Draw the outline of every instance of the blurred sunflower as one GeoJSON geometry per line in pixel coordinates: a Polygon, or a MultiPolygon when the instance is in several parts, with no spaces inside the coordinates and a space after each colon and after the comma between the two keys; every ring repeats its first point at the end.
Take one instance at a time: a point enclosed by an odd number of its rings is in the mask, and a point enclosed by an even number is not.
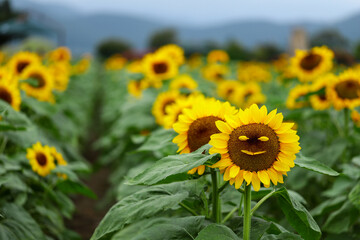
{"type": "Polygon", "coordinates": [[[263,63],[249,62],[245,62],[247,63],[243,63],[239,64],[238,73],[238,77],[239,81],[246,82],[267,82],[271,80],[271,74],[268,69],[269,69],[269,66],[263,63]]]}
{"type": "Polygon", "coordinates": [[[194,91],[198,86],[197,82],[189,75],[187,74],[183,74],[178,76],[173,80],[171,81],[170,86],[169,85],[170,90],[175,90],[179,91],[182,89],[184,89],[190,92],[194,91]]]}
{"type": "Polygon", "coordinates": [[[153,116],[154,116],[156,121],[158,124],[163,126],[164,122],[164,118],[166,115],[166,108],[171,105],[174,104],[177,99],[181,97],[180,93],[177,91],[167,91],[169,92],[164,92],[159,94],[156,99],[153,105],[152,112],[153,116]]]}
{"type": "Polygon", "coordinates": [[[34,83],[25,82],[21,83],[21,87],[26,93],[29,96],[36,98],[41,101],[46,101],[53,102],[52,90],[54,86],[54,82],[53,78],[49,69],[41,65],[32,65],[25,70],[22,74],[20,79],[33,81],[34,83]]]}
{"type": "Polygon", "coordinates": [[[224,80],[217,85],[217,95],[225,100],[232,102],[230,103],[235,103],[237,102],[237,98],[239,95],[239,91],[243,91],[242,86],[241,84],[236,81],[232,80],[224,80]]]}
{"type": "Polygon", "coordinates": [[[209,52],[207,56],[207,62],[211,64],[214,63],[226,63],[230,60],[229,59],[228,53],[222,50],[213,50],[209,52]]]}
{"type": "Polygon", "coordinates": [[[194,54],[192,54],[187,60],[187,65],[191,68],[193,69],[198,68],[202,65],[202,58],[200,54],[196,53],[194,54]]]}
{"type": "Polygon", "coordinates": [[[44,177],[50,174],[51,170],[55,169],[54,157],[52,155],[49,146],[42,146],[40,142],[35,143],[32,147],[27,149],[27,154],[26,156],[29,161],[33,171],[37,173],[41,176],[44,177]]]}
{"type": "Polygon", "coordinates": [[[360,113],[357,111],[356,110],[352,110],[351,114],[351,118],[354,123],[357,127],[360,127],[360,113]]]}
{"type": "Polygon", "coordinates": [[[176,99],[175,103],[170,105],[165,109],[166,113],[166,115],[164,118],[164,128],[168,129],[172,128],[174,123],[176,123],[179,119],[180,115],[183,113],[184,109],[191,108],[195,102],[196,102],[200,99],[204,99],[205,97],[201,94],[191,94],[191,95],[181,98],[176,99]]]}
{"type": "Polygon", "coordinates": [[[209,152],[210,154],[217,153],[221,153],[221,160],[212,166],[221,170],[224,174],[224,181],[230,181],[231,185],[235,183],[235,188],[239,189],[245,179],[248,186],[251,182],[255,191],[259,191],[261,182],[268,188],[271,180],[275,186],[278,182],[283,183],[283,177],[294,165],[295,155],[301,149],[299,145],[299,138],[295,131],[291,129],[294,123],[284,123],[282,114],[274,110],[268,114],[265,105],[259,109],[257,105],[253,104],[250,108],[245,109],[244,111],[240,110],[238,114],[234,115],[229,114],[225,116],[226,121],[216,121],[216,127],[221,131],[211,136],[210,144],[213,146],[209,152]]]}
{"type": "Polygon", "coordinates": [[[182,48],[175,44],[169,44],[159,48],[156,53],[163,54],[169,57],[179,66],[183,64],[185,60],[184,54],[184,50],[182,48]]]}
{"type": "Polygon", "coordinates": [[[20,76],[23,72],[24,70],[33,65],[37,65],[41,64],[41,62],[40,58],[37,54],[28,52],[19,52],[12,56],[12,57],[8,63],[8,66],[10,70],[10,72],[16,76],[20,76]]]}
{"type": "Polygon", "coordinates": [[[360,72],[350,69],[340,74],[337,78],[334,78],[328,85],[326,94],[333,104],[334,108],[338,110],[345,108],[352,108],[356,107],[360,105],[360,72]]]}
{"type": "Polygon", "coordinates": [[[49,70],[53,78],[54,85],[54,89],[61,92],[66,90],[70,79],[70,72],[71,66],[66,62],[57,62],[49,66],[49,70]]]}
{"type": "MultiPolygon", "coordinates": [[[[51,147],[50,150],[50,152],[56,162],[56,164],[62,166],[66,166],[68,164],[66,160],[63,158],[62,154],[57,151],[55,147],[51,147]]],[[[64,179],[67,179],[68,177],[67,175],[62,173],[58,173],[58,176],[64,179]]]]}
{"type": "Polygon", "coordinates": [[[218,82],[219,82],[225,79],[229,71],[228,67],[226,65],[216,64],[209,64],[202,69],[203,75],[204,78],[211,81],[218,82]]]}
{"type": "Polygon", "coordinates": [[[178,66],[174,60],[167,55],[163,53],[155,53],[151,54],[147,54],[144,58],[142,62],[143,66],[144,74],[150,79],[166,80],[175,77],[178,73],[178,66]]]}
{"type": "Polygon", "coordinates": [[[69,62],[71,59],[71,52],[69,48],[65,47],[58,47],[58,48],[54,50],[49,53],[49,60],[53,62],[69,62]]]}
{"type": "Polygon", "coordinates": [[[90,55],[85,55],[80,61],[75,64],[77,65],[72,66],[72,68],[71,73],[76,75],[83,74],[88,71],[89,68],[91,63],[91,59],[90,55]]]}
{"type": "MultiPolygon", "coordinates": [[[[183,114],[179,116],[179,121],[173,125],[174,130],[179,134],[172,141],[178,145],[178,150],[181,154],[195,151],[205,144],[209,143],[211,135],[220,132],[214,123],[219,120],[225,120],[225,115],[227,114],[231,115],[236,113],[236,109],[227,102],[224,103],[212,98],[210,99],[200,99],[193,103],[193,107],[190,109],[184,109],[183,114]]],[[[200,175],[204,174],[205,168],[204,164],[189,171],[188,174],[194,174],[196,171],[200,175]]]]}
{"type": "Polygon", "coordinates": [[[123,57],[119,54],[116,54],[108,58],[105,62],[105,69],[108,70],[121,70],[125,65],[127,61],[127,59],[123,57]]]}
{"type": "Polygon", "coordinates": [[[286,102],[286,107],[289,109],[296,109],[305,107],[309,104],[307,100],[308,99],[303,99],[306,95],[310,93],[310,87],[307,85],[298,85],[296,86],[290,90],[289,95],[286,102]]]}
{"type": "Polygon", "coordinates": [[[16,82],[8,82],[10,81],[6,79],[2,79],[0,82],[0,98],[1,100],[6,102],[14,108],[14,109],[18,111],[20,108],[21,100],[20,91],[18,87],[16,82]]]}
{"type": "Polygon", "coordinates": [[[236,96],[234,96],[235,102],[238,106],[243,107],[248,107],[252,105],[253,104],[261,104],[265,103],[266,99],[266,97],[262,92],[261,88],[259,84],[255,82],[251,82],[244,84],[240,90],[236,92],[236,96]]]}
{"type": "Polygon", "coordinates": [[[329,49],[325,46],[320,47],[315,47],[308,51],[302,50],[296,50],[295,55],[290,61],[291,61],[290,67],[293,74],[299,78],[299,80],[304,82],[311,81],[323,74],[331,70],[333,66],[334,53],[329,49]]]}
{"type": "Polygon", "coordinates": [[[149,82],[145,79],[141,79],[143,80],[133,80],[129,81],[127,88],[128,88],[128,92],[133,96],[137,98],[140,98],[142,95],[142,91],[148,88],[149,86],[149,82]]]}
{"type": "Polygon", "coordinates": [[[326,93],[326,88],[329,82],[333,81],[334,78],[336,78],[333,74],[329,73],[319,78],[309,87],[311,92],[316,94],[312,94],[309,98],[310,103],[313,109],[318,110],[323,110],[328,109],[331,105],[331,101],[327,98],[326,93]]]}
{"type": "Polygon", "coordinates": [[[132,73],[141,73],[142,71],[142,64],[141,60],[136,60],[134,61],[133,61],[127,65],[127,70],[132,73]]]}

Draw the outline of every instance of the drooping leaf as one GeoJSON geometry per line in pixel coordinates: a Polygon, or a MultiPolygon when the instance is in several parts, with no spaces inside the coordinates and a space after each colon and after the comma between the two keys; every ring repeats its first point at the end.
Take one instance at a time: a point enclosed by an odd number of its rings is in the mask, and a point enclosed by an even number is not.
{"type": "Polygon", "coordinates": [[[339,173],[322,163],[312,158],[309,158],[299,154],[299,156],[295,161],[295,165],[299,167],[304,168],[309,170],[327,175],[334,176],[338,176],[339,174],[339,173]]]}
{"type": "Polygon", "coordinates": [[[195,239],[196,240],[220,240],[218,239],[225,240],[240,240],[240,238],[229,228],[224,225],[216,224],[215,223],[209,225],[202,230],[195,239]]]}

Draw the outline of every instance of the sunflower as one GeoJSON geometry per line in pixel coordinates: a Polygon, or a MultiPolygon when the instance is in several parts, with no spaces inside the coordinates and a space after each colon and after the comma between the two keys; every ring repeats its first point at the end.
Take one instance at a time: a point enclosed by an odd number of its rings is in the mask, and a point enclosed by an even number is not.
{"type": "Polygon", "coordinates": [[[328,73],[318,79],[309,87],[311,92],[316,93],[309,97],[309,100],[312,107],[317,110],[323,110],[328,109],[331,105],[331,101],[327,98],[326,93],[326,88],[329,82],[333,81],[334,78],[337,78],[333,75],[334,74],[328,73]]]}
{"type": "Polygon", "coordinates": [[[57,62],[49,66],[49,69],[53,79],[54,85],[54,89],[62,92],[66,90],[70,79],[70,71],[71,67],[68,62],[57,62]]]}
{"type": "Polygon", "coordinates": [[[105,62],[105,69],[108,70],[121,70],[125,65],[127,61],[127,59],[123,57],[119,54],[116,54],[108,58],[105,62]]]}
{"type": "Polygon", "coordinates": [[[327,90],[326,94],[333,104],[335,109],[339,110],[345,108],[353,108],[360,105],[360,72],[350,69],[341,74],[336,78],[333,79],[329,84],[326,90],[327,90]]]}
{"type": "Polygon", "coordinates": [[[21,87],[26,93],[29,96],[36,98],[41,101],[47,101],[52,102],[53,100],[52,90],[54,85],[53,78],[49,69],[41,65],[32,65],[23,72],[21,76],[21,79],[26,80],[30,79],[36,81],[35,85],[26,82],[22,83],[21,82],[21,87]]]}
{"type": "Polygon", "coordinates": [[[5,78],[0,81],[0,98],[1,100],[6,102],[13,107],[13,109],[17,110],[17,112],[20,108],[21,100],[20,91],[18,87],[16,82],[11,82],[5,78]]]}
{"type": "Polygon", "coordinates": [[[216,64],[211,64],[206,66],[205,66],[202,71],[203,71],[203,75],[205,79],[215,82],[219,82],[225,79],[229,71],[228,67],[226,65],[216,64]]]}
{"type": "Polygon", "coordinates": [[[191,92],[191,91],[195,90],[198,86],[197,82],[189,75],[187,74],[182,74],[184,75],[180,75],[173,80],[171,81],[170,86],[169,85],[170,90],[175,90],[180,91],[181,89],[185,89],[191,92]]]}
{"type": "Polygon", "coordinates": [[[320,47],[315,47],[308,51],[304,50],[296,50],[295,55],[291,60],[290,66],[293,73],[298,77],[300,81],[304,81],[305,82],[314,80],[317,77],[331,70],[333,66],[334,53],[329,49],[325,46],[320,47]]]}
{"type": "Polygon", "coordinates": [[[49,53],[49,57],[50,61],[55,62],[69,62],[71,59],[71,52],[69,48],[65,47],[58,47],[58,48],[54,50],[49,53]]]}
{"type": "Polygon", "coordinates": [[[301,99],[303,98],[308,94],[310,93],[310,87],[307,85],[298,85],[296,86],[290,90],[289,95],[286,102],[286,107],[289,109],[295,109],[302,108],[308,106],[309,102],[305,99],[301,99]]]}
{"type": "MultiPolygon", "coordinates": [[[[50,152],[56,162],[56,164],[62,166],[66,166],[68,164],[66,160],[63,158],[62,154],[57,151],[55,147],[51,147],[50,150],[50,152]]],[[[62,178],[65,179],[69,178],[68,177],[66,174],[62,173],[58,173],[57,175],[62,178]]]]}
{"type": "Polygon", "coordinates": [[[222,98],[232,103],[236,103],[237,97],[240,94],[239,91],[243,91],[243,88],[241,84],[236,81],[232,80],[227,80],[220,82],[217,86],[217,95],[222,98]]]}
{"type": "Polygon", "coordinates": [[[270,81],[271,77],[271,74],[268,69],[268,65],[261,63],[249,62],[245,62],[247,63],[242,63],[239,65],[238,72],[238,79],[243,82],[266,82],[270,81]]]}
{"type": "Polygon", "coordinates": [[[164,128],[168,129],[172,128],[174,123],[175,123],[179,120],[179,116],[183,113],[184,109],[191,108],[195,102],[199,101],[199,99],[204,99],[205,97],[201,94],[192,94],[190,95],[182,98],[176,99],[175,103],[168,106],[165,108],[166,115],[164,118],[164,128]]]}
{"type": "Polygon", "coordinates": [[[184,54],[184,50],[182,48],[177,45],[173,44],[169,44],[159,48],[157,51],[157,53],[166,55],[168,56],[179,66],[183,64],[185,60],[184,54]]]}
{"type": "Polygon", "coordinates": [[[142,64],[141,60],[137,60],[133,61],[127,65],[127,70],[132,73],[142,73],[142,64]]]}
{"type": "Polygon", "coordinates": [[[127,88],[128,88],[128,92],[133,96],[137,98],[140,98],[142,95],[142,91],[147,88],[149,87],[149,82],[145,79],[141,79],[143,80],[133,80],[129,81],[127,88]]]}
{"type": "Polygon", "coordinates": [[[251,182],[254,190],[259,191],[261,181],[265,187],[270,187],[270,179],[276,186],[278,182],[283,183],[283,176],[294,166],[295,154],[299,152],[300,148],[299,143],[299,137],[294,130],[291,130],[293,123],[284,123],[282,114],[274,110],[268,114],[265,105],[260,108],[254,103],[250,108],[245,109],[244,111],[240,110],[238,114],[234,115],[229,114],[225,116],[226,121],[219,120],[215,123],[219,133],[212,135],[209,144],[213,146],[209,152],[210,154],[217,153],[221,153],[221,160],[211,167],[218,168],[224,173],[224,181],[230,181],[231,185],[235,183],[236,190],[242,185],[244,178],[248,186],[251,182]]]}
{"type": "Polygon", "coordinates": [[[255,82],[250,82],[243,85],[242,84],[242,88],[235,92],[234,101],[238,106],[243,107],[248,107],[253,104],[262,104],[266,101],[266,97],[262,92],[261,88],[259,84],[255,82]]]}
{"type": "Polygon", "coordinates": [[[72,71],[71,69],[72,74],[76,75],[83,74],[87,72],[90,66],[91,62],[91,56],[89,55],[85,55],[76,65],[72,66],[72,71]]]}
{"type": "Polygon", "coordinates": [[[11,73],[15,76],[20,76],[23,72],[24,70],[33,65],[37,65],[42,63],[41,62],[40,58],[37,54],[28,52],[19,52],[13,56],[12,57],[9,62],[8,65],[9,68],[11,73]]]}
{"type": "Polygon", "coordinates": [[[193,69],[198,68],[202,65],[202,58],[200,54],[196,53],[194,54],[193,54],[188,58],[187,63],[188,66],[193,69]]]}
{"type": "Polygon", "coordinates": [[[177,91],[167,91],[169,92],[164,92],[159,94],[156,99],[153,105],[152,112],[153,116],[154,116],[156,121],[159,125],[163,125],[164,123],[164,118],[166,115],[166,108],[172,104],[174,104],[177,99],[181,97],[180,93],[177,91]]]}
{"type": "Polygon", "coordinates": [[[165,54],[160,52],[155,52],[157,53],[148,54],[145,56],[142,62],[143,66],[143,70],[145,74],[149,79],[166,80],[175,77],[178,73],[178,66],[174,60],[172,58],[165,54]]]}
{"type": "Polygon", "coordinates": [[[52,155],[49,146],[42,146],[40,142],[38,142],[31,147],[33,148],[28,148],[26,157],[27,157],[34,172],[38,173],[40,176],[44,177],[50,174],[51,170],[55,169],[54,157],[52,155]]]}
{"type": "MultiPolygon", "coordinates": [[[[179,121],[173,125],[174,130],[179,134],[172,141],[178,145],[178,150],[181,154],[195,151],[205,144],[209,143],[211,135],[220,132],[214,123],[219,120],[225,120],[225,114],[236,114],[236,109],[227,102],[224,103],[212,98],[200,99],[193,103],[193,107],[190,109],[184,109],[183,114],[179,116],[179,121]]],[[[193,174],[197,171],[199,175],[203,174],[206,166],[202,165],[189,171],[188,173],[193,174]]]]}
{"type": "Polygon", "coordinates": [[[210,63],[227,63],[229,61],[229,57],[227,53],[228,52],[226,52],[222,50],[213,50],[209,52],[207,56],[207,62],[210,63]]]}

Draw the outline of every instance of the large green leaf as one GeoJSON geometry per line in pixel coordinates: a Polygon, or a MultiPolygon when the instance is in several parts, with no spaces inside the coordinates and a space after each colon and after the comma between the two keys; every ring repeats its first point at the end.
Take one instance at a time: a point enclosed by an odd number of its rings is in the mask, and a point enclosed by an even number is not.
{"type": "Polygon", "coordinates": [[[61,181],[55,186],[64,193],[69,194],[81,194],[90,198],[95,199],[97,198],[96,194],[90,189],[82,183],[80,182],[76,182],[68,180],[64,180],[66,181],[61,181]]]}
{"type": "Polygon", "coordinates": [[[0,239],[3,240],[44,240],[46,239],[38,224],[36,222],[23,208],[18,206],[14,204],[7,204],[1,207],[0,214],[0,239]]]}
{"type": "Polygon", "coordinates": [[[300,240],[304,239],[300,237],[300,236],[293,233],[288,232],[284,232],[277,235],[272,234],[268,235],[264,235],[261,239],[262,240],[300,240]]]}
{"type": "MultiPolygon", "coordinates": [[[[263,234],[266,233],[267,229],[271,226],[271,222],[265,220],[257,217],[252,216],[251,221],[251,228],[250,233],[251,239],[260,239],[263,234]]],[[[243,234],[243,217],[235,217],[233,218],[232,218],[228,225],[238,236],[242,236],[243,234]]]]}
{"type": "Polygon", "coordinates": [[[193,240],[202,229],[208,224],[204,216],[190,216],[192,217],[176,218],[161,218],[149,219],[138,222],[127,227],[120,231],[112,237],[112,240],[121,240],[125,239],[132,240],[160,239],[165,240],[175,240],[179,239],[184,240],[193,240]]]}
{"type": "Polygon", "coordinates": [[[349,199],[352,204],[360,210],[360,183],[357,183],[354,187],[349,194],[349,199]]]}
{"type": "Polygon", "coordinates": [[[288,221],[295,230],[306,240],[308,239],[313,240],[320,239],[321,235],[321,231],[319,227],[311,215],[301,203],[289,194],[285,188],[282,188],[277,191],[276,197],[277,195],[278,202],[280,207],[284,213],[288,221]]]}
{"type": "Polygon", "coordinates": [[[204,164],[209,161],[214,162],[218,161],[220,158],[219,154],[206,155],[201,153],[209,146],[205,146],[193,153],[174,155],[168,156],[159,160],[153,165],[129,181],[130,184],[143,184],[150,185],[155,184],[168,177],[178,174],[185,173],[190,170],[196,167],[204,164]]]}
{"type": "Polygon", "coordinates": [[[334,198],[332,198],[327,200],[322,202],[322,203],[315,208],[311,210],[312,217],[313,216],[318,216],[328,212],[333,211],[339,208],[347,198],[346,196],[342,195],[339,196],[334,198]]]}
{"type": "Polygon", "coordinates": [[[214,223],[209,225],[202,230],[195,239],[196,240],[220,240],[218,239],[225,240],[240,240],[240,238],[229,228],[223,225],[217,224],[214,223]]]}
{"type": "Polygon", "coordinates": [[[359,216],[359,211],[348,201],[346,201],[342,206],[341,208],[331,213],[325,223],[323,227],[324,230],[331,233],[341,233],[348,232],[352,226],[357,220],[359,216]]]}
{"type": "Polygon", "coordinates": [[[104,239],[108,239],[119,230],[120,230],[127,224],[129,224],[137,220],[149,217],[174,207],[184,200],[189,197],[189,194],[198,193],[202,190],[204,186],[200,180],[192,180],[190,181],[178,182],[167,184],[152,186],[141,190],[123,199],[114,205],[109,211],[96,229],[94,234],[91,239],[93,240],[104,239]]]}
{"type": "Polygon", "coordinates": [[[295,161],[295,165],[302,168],[327,175],[334,176],[338,176],[339,174],[339,173],[322,163],[312,158],[309,158],[299,154],[299,156],[295,161]]]}
{"type": "Polygon", "coordinates": [[[156,151],[173,146],[175,150],[177,148],[176,147],[174,143],[172,143],[172,139],[176,136],[176,133],[172,130],[160,129],[158,130],[153,132],[141,147],[137,149],[137,152],[144,151],[156,151]]]}

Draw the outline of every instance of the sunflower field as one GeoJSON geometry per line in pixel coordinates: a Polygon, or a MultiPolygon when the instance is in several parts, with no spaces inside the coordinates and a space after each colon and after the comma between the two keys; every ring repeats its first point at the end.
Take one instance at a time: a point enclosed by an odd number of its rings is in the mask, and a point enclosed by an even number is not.
{"type": "Polygon", "coordinates": [[[109,209],[94,230],[88,227],[89,238],[93,240],[135,240],[179,239],[183,240],[294,239],[360,239],[360,111],[360,65],[349,67],[335,63],[334,52],[325,46],[315,47],[309,50],[297,50],[292,57],[284,54],[272,62],[242,62],[230,60],[227,51],[214,50],[205,55],[194,54],[186,58],[181,47],[170,43],[138,59],[130,60],[118,54],[102,61],[85,56],[79,59],[73,58],[69,49],[61,47],[45,54],[18,52],[11,55],[1,54],[0,88],[0,240],[83,239],[69,223],[80,205],[75,200],[80,195],[97,201],[99,206],[109,209]],[[102,168],[110,169],[105,179],[110,184],[101,198],[84,182],[102,168]]]}

